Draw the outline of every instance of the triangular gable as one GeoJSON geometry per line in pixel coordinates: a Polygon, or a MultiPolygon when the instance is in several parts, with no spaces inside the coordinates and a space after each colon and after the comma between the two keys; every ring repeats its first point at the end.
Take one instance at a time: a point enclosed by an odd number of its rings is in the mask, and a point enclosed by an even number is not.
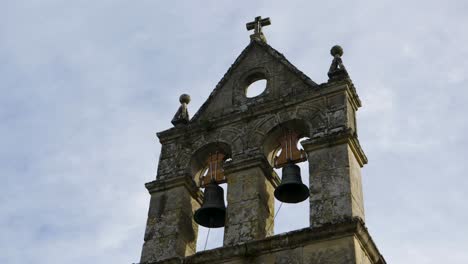
{"type": "Polygon", "coordinates": [[[244,49],[219,82],[206,100],[192,118],[189,122],[195,122],[199,119],[209,118],[237,111],[244,103],[256,100],[260,102],[268,101],[277,98],[287,96],[288,89],[295,94],[301,92],[298,90],[309,89],[318,87],[318,85],[286,59],[283,55],[266,43],[256,40],[252,40],[248,46],[244,49]],[[267,75],[271,75],[271,80],[268,78],[267,93],[254,98],[246,98],[243,80],[250,73],[257,71],[265,71],[267,75]]]}

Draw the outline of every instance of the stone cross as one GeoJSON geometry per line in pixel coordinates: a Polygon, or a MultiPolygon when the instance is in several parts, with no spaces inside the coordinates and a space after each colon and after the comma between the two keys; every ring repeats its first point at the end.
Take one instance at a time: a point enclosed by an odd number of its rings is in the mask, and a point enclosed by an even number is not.
{"type": "Polygon", "coordinates": [[[254,34],[261,34],[262,32],[261,30],[263,26],[266,26],[271,25],[271,21],[270,18],[266,18],[262,19],[261,16],[257,16],[254,21],[247,23],[246,26],[247,30],[250,30],[254,29],[254,34]]]}

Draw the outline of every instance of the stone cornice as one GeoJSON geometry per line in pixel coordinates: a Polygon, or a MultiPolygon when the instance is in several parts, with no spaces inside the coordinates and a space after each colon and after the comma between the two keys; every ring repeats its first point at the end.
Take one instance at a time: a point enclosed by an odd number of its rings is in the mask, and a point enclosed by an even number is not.
{"type": "Polygon", "coordinates": [[[368,161],[367,157],[364,152],[360,145],[359,141],[356,135],[351,132],[351,130],[345,130],[343,131],[339,131],[336,133],[332,133],[317,137],[301,142],[302,145],[307,152],[313,151],[317,149],[320,149],[347,143],[352,151],[358,162],[362,168],[368,161]]]}
{"type": "Polygon", "coordinates": [[[285,233],[269,237],[264,239],[251,241],[232,246],[228,246],[200,252],[185,258],[173,258],[158,262],[147,263],[150,264],[167,264],[171,263],[178,264],[218,263],[221,258],[224,261],[233,260],[237,258],[242,258],[248,256],[257,256],[268,253],[272,251],[278,251],[291,249],[310,244],[323,242],[346,237],[354,236],[366,252],[373,263],[380,264],[386,264],[386,262],[376,246],[363,222],[359,219],[353,219],[346,222],[331,224],[315,228],[306,228],[285,233]]]}
{"type": "MultiPolygon", "coordinates": [[[[276,113],[282,112],[283,109],[304,103],[310,101],[314,101],[319,100],[325,96],[331,95],[345,91],[348,95],[348,98],[354,98],[353,96],[349,96],[351,93],[350,87],[348,82],[337,82],[330,84],[324,84],[316,89],[311,89],[306,92],[299,94],[294,97],[282,98],[272,101],[250,106],[248,110],[244,112],[238,111],[227,114],[226,115],[209,120],[211,130],[213,130],[234,123],[254,119],[258,116],[273,112],[276,113]]],[[[161,143],[183,136],[189,132],[192,133],[204,133],[206,130],[205,124],[198,122],[191,122],[185,126],[175,127],[156,133],[161,143]]]]}
{"type": "Polygon", "coordinates": [[[235,161],[227,162],[224,166],[224,172],[227,177],[231,174],[240,171],[256,167],[261,169],[266,177],[272,184],[275,188],[280,184],[280,179],[267,160],[262,154],[257,156],[241,158],[236,158],[235,161]]]}
{"type": "Polygon", "coordinates": [[[198,188],[190,175],[186,174],[176,177],[167,179],[159,180],[152,181],[145,184],[145,188],[146,187],[150,194],[154,193],[168,190],[176,187],[183,186],[190,192],[191,196],[201,204],[203,200],[203,194],[199,188],[198,188]]]}

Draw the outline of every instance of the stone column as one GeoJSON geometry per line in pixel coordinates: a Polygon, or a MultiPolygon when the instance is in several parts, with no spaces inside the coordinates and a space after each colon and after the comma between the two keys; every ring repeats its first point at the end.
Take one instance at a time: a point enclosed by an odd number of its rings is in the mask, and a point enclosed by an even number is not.
{"type": "Polygon", "coordinates": [[[310,224],[312,228],[322,226],[326,224],[348,221],[356,217],[364,221],[364,211],[360,168],[367,163],[367,159],[360,146],[356,137],[347,132],[309,140],[301,143],[308,154],[310,187],[310,224]]]}
{"type": "Polygon", "coordinates": [[[234,163],[226,164],[224,168],[228,186],[227,193],[227,208],[226,223],[224,237],[224,246],[234,245],[240,243],[257,239],[262,239],[269,235],[273,234],[274,222],[273,224],[274,212],[274,189],[280,180],[264,157],[258,157],[245,160],[238,160],[234,163]]]}
{"type": "Polygon", "coordinates": [[[200,207],[201,201],[201,194],[189,174],[175,178],[162,180],[156,180],[145,185],[151,195],[150,205],[145,233],[143,249],[140,262],[143,263],[153,262],[175,257],[184,257],[196,253],[196,246],[198,226],[193,219],[193,212],[200,207]]]}

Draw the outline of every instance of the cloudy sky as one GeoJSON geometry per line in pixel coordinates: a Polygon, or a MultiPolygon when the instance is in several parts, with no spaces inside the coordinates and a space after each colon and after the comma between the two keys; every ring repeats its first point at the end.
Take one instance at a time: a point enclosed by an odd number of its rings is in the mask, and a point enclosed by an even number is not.
{"type": "MultiPolygon", "coordinates": [[[[468,264],[468,141],[466,136],[468,107],[468,1],[363,1],[219,1],[202,1],[20,0],[0,1],[0,178],[0,263],[12,264],[27,263],[130,263],[139,261],[149,199],[144,183],[154,180],[160,148],[155,132],[171,127],[170,120],[177,109],[179,94],[188,93],[193,97],[188,109],[193,115],[231,64],[250,40],[244,24],[258,15],[271,17],[272,25],[264,30],[270,44],[317,83],[325,82],[331,59],[329,48],[338,43],[345,49],[343,59],[364,104],[358,113],[359,137],[370,163],[362,170],[367,227],[388,263],[468,264]]],[[[281,208],[275,228],[277,233],[307,226],[308,203],[281,208]]],[[[213,231],[207,248],[220,246],[222,234],[213,231]]],[[[207,230],[202,230],[199,241],[203,245],[207,230]]]]}

